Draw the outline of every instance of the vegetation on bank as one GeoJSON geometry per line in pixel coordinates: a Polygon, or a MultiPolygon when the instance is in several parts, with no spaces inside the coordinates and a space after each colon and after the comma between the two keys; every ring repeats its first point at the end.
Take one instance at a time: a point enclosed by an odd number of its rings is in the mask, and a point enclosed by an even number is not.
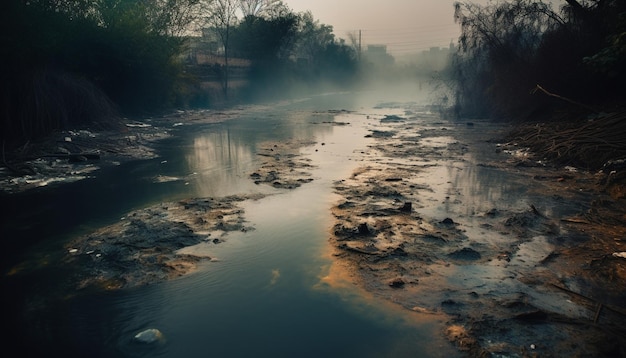
{"type": "Polygon", "coordinates": [[[626,2],[613,0],[564,0],[559,12],[548,3],[534,0],[513,0],[502,2],[495,2],[484,6],[460,2],[455,4],[455,18],[462,30],[459,42],[459,51],[454,60],[452,77],[456,80],[456,97],[459,112],[465,116],[486,116],[507,119],[518,119],[577,105],[583,111],[600,111],[608,106],[622,105],[626,88],[623,84],[626,77],[626,2]],[[549,94],[557,94],[561,99],[549,94]]]}
{"type": "MultiPolygon", "coordinates": [[[[113,126],[119,117],[161,112],[173,108],[210,107],[215,105],[215,93],[206,88],[208,83],[219,84],[221,99],[232,101],[265,99],[329,86],[346,88],[357,82],[364,73],[372,74],[377,70],[361,59],[360,46],[353,37],[349,44],[335,37],[332,27],[318,22],[311,13],[295,13],[279,0],[7,0],[0,5],[0,52],[4,65],[0,69],[0,134],[4,153],[59,130],[84,126],[113,126]],[[198,54],[211,55],[208,62],[198,61],[198,54]]],[[[451,91],[442,100],[461,118],[485,117],[527,124],[511,138],[554,160],[596,169],[610,160],[626,158],[624,99],[626,94],[626,2],[618,0],[564,0],[559,4],[535,0],[506,0],[480,5],[469,2],[456,2],[454,16],[462,31],[451,66],[439,76],[449,81],[451,91]],[[528,125],[529,121],[545,122],[542,126],[528,125]],[[585,123],[594,118],[593,126],[585,123]]],[[[408,75],[407,69],[389,64],[378,74],[390,81],[408,75]]]]}
{"type": "Polygon", "coordinates": [[[464,117],[484,117],[524,124],[512,134],[511,139],[528,146],[544,157],[558,162],[593,169],[601,168],[608,161],[626,158],[626,81],[626,2],[619,0],[563,0],[557,11],[547,2],[528,0],[510,0],[481,6],[468,2],[456,2],[455,7],[455,18],[462,30],[458,50],[449,73],[452,80],[456,115],[464,117]],[[539,126],[529,122],[545,122],[539,126]]]}
{"type": "Polygon", "coordinates": [[[3,151],[15,148],[59,130],[83,126],[112,126],[119,117],[161,112],[169,109],[213,105],[207,89],[202,87],[202,78],[208,76],[222,81],[225,96],[229,85],[229,60],[236,57],[246,59],[251,64],[245,74],[249,87],[237,95],[252,99],[263,93],[277,93],[304,83],[322,83],[326,81],[345,84],[356,72],[356,51],[335,38],[330,26],[319,24],[310,13],[296,14],[278,0],[4,0],[0,6],[0,54],[4,64],[0,70],[0,129],[3,151]],[[213,47],[214,53],[224,58],[225,65],[201,66],[189,61],[190,47],[197,41],[199,32],[213,47]]]}

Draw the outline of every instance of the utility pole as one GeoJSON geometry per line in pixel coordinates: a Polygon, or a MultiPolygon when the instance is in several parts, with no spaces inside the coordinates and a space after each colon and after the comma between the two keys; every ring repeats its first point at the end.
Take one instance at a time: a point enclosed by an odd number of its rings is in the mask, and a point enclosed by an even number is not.
{"type": "Polygon", "coordinates": [[[359,34],[358,47],[358,57],[360,63],[361,57],[361,43],[362,35],[361,30],[359,30],[359,34]]]}

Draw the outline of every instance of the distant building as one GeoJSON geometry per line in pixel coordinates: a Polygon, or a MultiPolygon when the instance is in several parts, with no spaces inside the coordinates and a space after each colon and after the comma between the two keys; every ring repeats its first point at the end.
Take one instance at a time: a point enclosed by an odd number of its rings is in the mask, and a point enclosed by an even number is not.
{"type": "MultiPolygon", "coordinates": [[[[189,65],[225,65],[223,45],[221,45],[218,37],[212,29],[202,29],[202,36],[190,37],[187,40],[187,50],[183,57],[189,65]]],[[[251,61],[247,59],[237,58],[229,56],[229,66],[234,67],[250,67],[251,61]]]]}
{"type": "Polygon", "coordinates": [[[450,48],[432,47],[428,50],[422,52],[419,58],[419,62],[421,67],[435,71],[439,71],[446,67],[448,63],[449,57],[451,53],[452,45],[450,48]]]}
{"type": "Polygon", "coordinates": [[[387,53],[387,45],[368,45],[365,53],[364,54],[365,59],[370,63],[374,65],[381,66],[391,66],[394,62],[394,57],[387,53]]]}

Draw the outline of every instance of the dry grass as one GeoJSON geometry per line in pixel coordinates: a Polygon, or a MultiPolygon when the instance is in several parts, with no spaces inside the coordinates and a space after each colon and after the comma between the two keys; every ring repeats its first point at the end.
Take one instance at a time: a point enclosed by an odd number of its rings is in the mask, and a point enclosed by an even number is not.
{"type": "Polygon", "coordinates": [[[604,115],[595,119],[582,122],[571,121],[567,122],[561,121],[536,124],[525,124],[518,127],[511,133],[509,139],[519,145],[528,147],[540,157],[564,165],[571,165],[590,170],[597,170],[602,168],[607,162],[626,158],[626,112],[622,111],[604,115]]]}

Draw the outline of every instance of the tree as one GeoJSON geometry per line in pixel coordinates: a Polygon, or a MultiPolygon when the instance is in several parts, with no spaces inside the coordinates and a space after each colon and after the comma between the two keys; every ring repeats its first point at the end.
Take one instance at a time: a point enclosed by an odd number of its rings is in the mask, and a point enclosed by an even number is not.
{"type": "Polygon", "coordinates": [[[93,123],[114,122],[115,114],[131,115],[162,110],[175,104],[180,98],[180,88],[187,88],[179,58],[183,45],[183,37],[177,36],[187,31],[187,24],[193,22],[198,0],[4,0],[0,6],[0,53],[4,65],[0,69],[0,103],[3,109],[0,113],[0,134],[7,144],[15,145],[44,136],[52,131],[93,123]]]}
{"type": "Polygon", "coordinates": [[[229,76],[229,62],[230,54],[231,36],[234,26],[238,23],[237,12],[240,5],[238,0],[208,0],[208,3],[205,3],[205,19],[210,29],[214,30],[221,42],[223,47],[223,51],[224,67],[222,73],[222,86],[225,98],[228,98],[229,76]]]}
{"type": "Polygon", "coordinates": [[[146,5],[144,8],[146,12],[146,16],[152,25],[152,30],[162,35],[181,37],[190,32],[196,30],[198,13],[200,12],[201,0],[143,0],[146,5]]]}
{"type": "Polygon", "coordinates": [[[532,113],[546,113],[560,106],[544,96],[530,96],[534,88],[544,88],[576,103],[592,103],[623,102],[616,98],[623,97],[626,61],[626,2],[614,0],[564,0],[560,13],[555,13],[548,4],[541,1],[521,0],[510,0],[483,6],[467,3],[455,3],[455,19],[460,25],[459,51],[455,56],[453,76],[456,80],[456,97],[464,115],[475,115],[517,119],[528,117],[532,113]]]}
{"type": "Polygon", "coordinates": [[[237,55],[251,60],[257,64],[281,63],[288,59],[291,54],[291,48],[297,32],[298,18],[294,13],[287,15],[268,19],[253,15],[249,15],[244,18],[233,32],[232,41],[232,46],[237,55]]]}
{"type": "Polygon", "coordinates": [[[348,41],[350,45],[353,49],[357,55],[357,60],[360,61],[361,59],[362,51],[361,47],[360,30],[359,33],[354,32],[350,32],[347,34],[348,38],[348,41]]]}
{"type": "Polygon", "coordinates": [[[300,13],[299,27],[294,49],[294,57],[302,61],[307,64],[305,68],[301,66],[299,68],[307,78],[307,81],[312,82],[322,80],[338,83],[345,83],[347,78],[353,76],[357,66],[357,52],[341,40],[337,40],[333,32],[333,26],[322,24],[314,18],[311,12],[300,13]]]}
{"type": "Polygon", "coordinates": [[[268,89],[278,92],[284,90],[284,86],[289,77],[289,71],[291,67],[291,56],[295,37],[297,32],[298,18],[294,13],[283,16],[267,18],[249,15],[242,20],[233,33],[232,40],[232,53],[239,57],[249,59],[251,63],[249,74],[250,81],[248,89],[250,96],[258,96],[262,90],[266,96],[268,89]]]}
{"type": "Polygon", "coordinates": [[[290,12],[286,5],[280,0],[239,0],[239,6],[244,18],[248,16],[265,17],[272,18],[286,15],[290,12]]]}
{"type": "Polygon", "coordinates": [[[313,14],[309,11],[308,11],[300,15],[300,23],[298,31],[298,37],[295,50],[296,52],[296,57],[305,59],[309,61],[309,63],[314,63],[319,59],[318,54],[322,53],[326,46],[334,42],[335,38],[333,34],[333,29],[331,25],[320,24],[318,20],[314,19],[313,14]]]}
{"type": "Polygon", "coordinates": [[[519,110],[529,108],[523,99],[538,81],[533,70],[534,63],[544,35],[558,27],[564,20],[553,12],[549,4],[530,0],[514,0],[501,3],[492,3],[483,6],[471,3],[455,3],[455,21],[461,26],[461,34],[459,38],[459,50],[454,59],[454,76],[456,80],[456,93],[457,105],[462,107],[465,115],[478,116],[508,116],[519,110]]]}

